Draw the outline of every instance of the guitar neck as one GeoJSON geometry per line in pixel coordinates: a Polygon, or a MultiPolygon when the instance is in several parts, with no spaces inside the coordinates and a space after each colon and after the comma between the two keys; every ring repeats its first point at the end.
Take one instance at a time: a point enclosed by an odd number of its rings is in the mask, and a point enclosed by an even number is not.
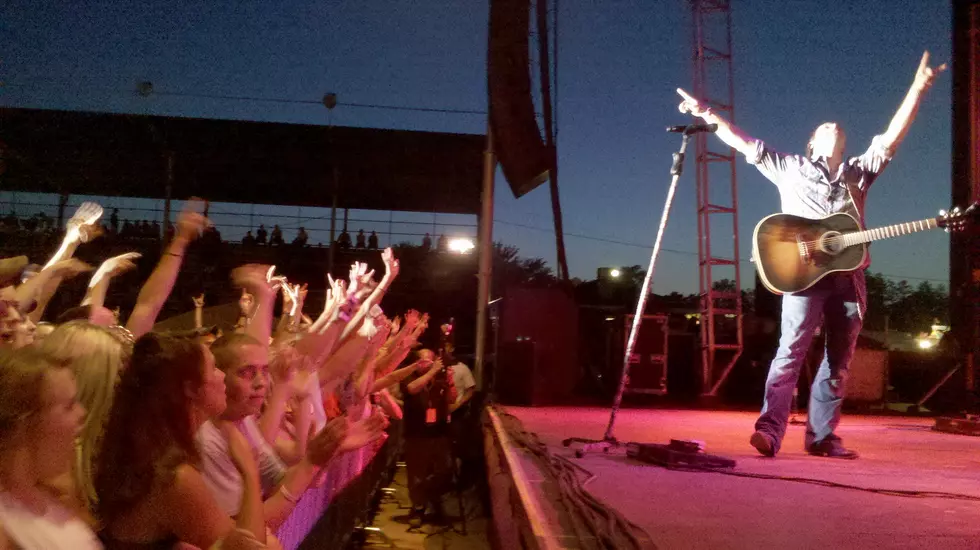
{"type": "Polygon", "coordinates": [[[845,246],[849,246],[906,235],[917,232],[934,229],[939,227],[937,218],[930,218],[922,220],[897,224],[878,228],[850,233],[843,236],[843,241],[845,246]]]}

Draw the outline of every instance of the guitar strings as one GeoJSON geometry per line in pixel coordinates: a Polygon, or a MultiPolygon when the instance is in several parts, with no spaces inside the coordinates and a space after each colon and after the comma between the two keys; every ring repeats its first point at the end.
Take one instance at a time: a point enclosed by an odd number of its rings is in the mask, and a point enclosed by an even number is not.
{"type": "MultiPolygon", "coordinates": [[[[801,241],[806,251],[809,252],[811,247],[817,246],[822,242],[835,245],[843,242],[846,237],[859,233],[865,233],[873,235],[875,231],[877,231],[885,237],[898,236],[888,234],[892,228],[897,228],[897,226],[890,226],[885,228],[881,228],[876,230],[864,230],[858,232],[850,233],[846,235],[838,235],[821,239],[809,241],[801,241]]],[[[926,228],[933,228],[932,220],[926,220],[926,228]]],[[[875,236],[870,240],[876,240],[875,236]]]]}

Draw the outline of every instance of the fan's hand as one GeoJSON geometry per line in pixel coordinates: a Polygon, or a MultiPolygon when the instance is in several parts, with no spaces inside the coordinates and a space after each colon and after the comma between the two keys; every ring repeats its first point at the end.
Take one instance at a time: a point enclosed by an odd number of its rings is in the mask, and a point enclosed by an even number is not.
{"type": "Polygon", "coordinates": [[[103,214],[104,210],[98,203],[86,201],[82,203],[66,224],[67,232],[69,236],[77,238],[82,242],[88,242],[101,234],[101,228],[96,225],[103,214]]]}
{"type": "Polygon", "coordinates": [[[94,283],[107,277],[110,278],[115,277],[130,270],[135,269],[135,260],[141,257],[141,253],[131,252],[116,256],[111,258],[103,262],[97,270],[92,279],[94,283]]]}
{"type": "Polygon", "coordinates": [[[192,241],[200,237],[206,228],[212,223],[201,213],[206,206],[206,201],[195,197],[186,202],[183,209],[178,218],[175,238],[188,242],[192,241]]]}

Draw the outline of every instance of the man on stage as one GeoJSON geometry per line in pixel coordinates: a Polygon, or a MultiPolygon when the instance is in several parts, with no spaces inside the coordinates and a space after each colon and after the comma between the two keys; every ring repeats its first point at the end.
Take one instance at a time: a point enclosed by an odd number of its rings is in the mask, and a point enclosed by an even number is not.
{"type": "MultiPolygon", "coordinates": [[[[763,408],[749,442],[760,454],[772,457],[778,452],[786,430],[793,392],[815,331],[822,323],[826,332],[825,353],[811,388],[805,443],[807,453],[820,456],[853,459],[859,455],[844,446],[834,431],[839,422],[848,368],[862,324],[866,303],[864,266],[855,271],[832,273],[807,290],[783,295],[780,342],[768,374],[763,408]]],[[[780,195],[782,212],[813,219],[840,212],[850,213],[864,226],[865,201],[869,187],[889,162],[908,130],[924,94],[946,66],[929,67],[929,53],[924,52],[911,87],[885,132],[873,138],[869,149],[857,157],[844,158],[845,134],[840,125],[830,122],[819,125],[810,138],[803,156],[776,152],[761,141],[752,138],[681,89],[676,90],[684,99],[679,108],[682,113],[689,113],[717,126],[717,136],[729,146],[740,152],[776,186],[780,195]]]]}

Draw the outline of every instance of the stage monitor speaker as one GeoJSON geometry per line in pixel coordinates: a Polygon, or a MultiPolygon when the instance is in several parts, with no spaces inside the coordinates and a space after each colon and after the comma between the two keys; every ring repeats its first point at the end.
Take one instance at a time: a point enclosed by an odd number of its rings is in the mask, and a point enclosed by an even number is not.
{"type": "Polygon", "coordinates": [[[543,140],[535,115],[531,86],[529,48],[530,0],[491,0],[490,13],[487,75],[490,110],[490,122],[495,153],[515,197],[520,197],[548,180],[554,156],[543,140]]]}
{"type": "Polygon", "coordinates": [[[494,375],[497,396],[504,403],[531,405],[558,404],[569,400],[581,376],[578,358],[578,309],[572,297],[562,289],[535,289],[511,288],[504,292],[501,308],[498,351],[499,359],[494,375]]]}

